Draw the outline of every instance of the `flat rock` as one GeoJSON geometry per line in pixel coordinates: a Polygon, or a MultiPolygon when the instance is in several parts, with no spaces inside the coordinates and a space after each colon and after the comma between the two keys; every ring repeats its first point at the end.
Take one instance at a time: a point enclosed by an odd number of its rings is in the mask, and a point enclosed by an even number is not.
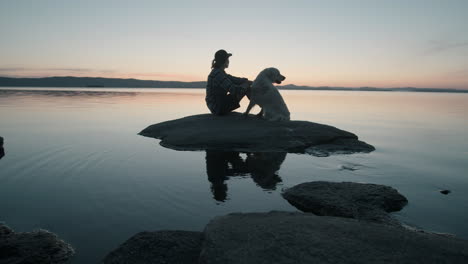
{"type": "Polygon", "coordinates": [[[251,264],[274,263],[278,264],[309,263],[468,263],[468,241],[450,237],[411,231],[401,228],[369,222],[346,218],[322,216],[306,213],[276,212],[264,213],[232,214],[216,218],[209,223],[204,232],[204,240],[199,262],[207,264],[215,263],[232,264],[236,263],[251,264]]]}
{"type": "Polygon", "coordinates": [[[397,224],[399,223],[388,215],[388,212],[399,211],[408,203],[407,199],[392,187],[374,184],[368,184],[349,182],[337,182],[315,181],[300,184],[285,190],[282,195],[290,203],[297,208],[305,212],[311,212],[317,215],[346,217],[392,224],[397,224]]]}
{"type": "Polygon", "coordinates": [[[31,232],[15,232],[4,224],[0,224],[0,264],[53,264],[66,263],[74,253],[73,248],[54,234],[45,230],[39,230],[31,232]]]}
{"type": "Polygon", "coordinates": [[[105,257],[103,263],[121,264],[125,263],[140,264],[148,263],[157,264],[186,264],[197,263],[201,249],[202,239],[201,232],[179,231],[158,231],[154,232],[142,232],[135,235],[105,257]]]}
{"type": "Polygon", "coordinates": [[[139,133],[141,135],[161,139],[160,144],[165,147],[177,150],[225,150],[247,152],[279,152],[302,153],[309,149],[311,154],[318,153],[321,157],[336,152],[352,153],[359,152],[370,152],[376,149],[372,146],[359,140],[355,134],[331,126],[305,121],[280,121],[272,122],[251,116],[245,117],[239,113],[235,112],[225,116],[217,116],[210,114],[195,115],[151,125],[139,133]]]}

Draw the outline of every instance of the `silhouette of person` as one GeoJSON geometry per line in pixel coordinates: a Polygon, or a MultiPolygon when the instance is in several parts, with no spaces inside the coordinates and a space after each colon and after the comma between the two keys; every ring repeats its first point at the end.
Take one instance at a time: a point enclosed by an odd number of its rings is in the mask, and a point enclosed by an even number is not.
{"type": "Polygon", "coordinates": [[[240,107],[239,103],[245,95],[250,99],[250,87],[253,81],[250,81],[246,78],[235,77],[226,73],[225,69],[229,67],[229,57],[233,55],[221,49],[216,52],[211,67],[212,69],[208,77],[206,89],[206,95],[205,100],[210,112],[216,115],[225,115],[240,107]]]}
{"type": "Polygon", "coordinates": [[[227,198],[228,185],[224,182],[233,176],[245,176],[250,174],[255,183],[264,189],[270,190],[274,190],[277,184],[282,181],[277,173],[286,156],[286,153],[247,153],[247,157],[245,160],[241,157],[239,152],[231,152],[206,150],[206,170],[209,182],[211,183],[211,189],[214,199],[223,203],[227,198]]]}
{"type": "Polygon", "coordinates": [[[213,198],[218,201],[225,201],[227,197],[227,191],[228,189],[225,180],[228,180],[228,176],[238,176],[245,175],[247,171],[246,165],[244,161],[240,156],[239,152],[232,152],[214,151],[206,150],[206,170],[208,179],[211,183],[211,190],[213,194],[213,198]]]}

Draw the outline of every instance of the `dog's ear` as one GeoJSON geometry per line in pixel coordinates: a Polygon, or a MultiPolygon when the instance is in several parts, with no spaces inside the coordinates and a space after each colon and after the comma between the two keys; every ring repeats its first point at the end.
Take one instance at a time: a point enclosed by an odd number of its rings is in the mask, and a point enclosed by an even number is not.
{"type": "Polygon", "coordinates": [[[274,81],[278,80],[279,76],[281,75],[278,69],[272,67],[271,69],[270,67],[272,74],[271,72],[272,76],[272,80],[274,81]]]}

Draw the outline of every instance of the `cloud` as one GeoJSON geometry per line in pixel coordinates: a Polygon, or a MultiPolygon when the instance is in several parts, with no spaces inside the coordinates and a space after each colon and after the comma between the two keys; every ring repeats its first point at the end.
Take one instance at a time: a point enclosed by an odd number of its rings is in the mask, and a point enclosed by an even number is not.
{"type": "Polygon", "coordinates": [[[468,67],[465,67],[465,68],[452,71],[447,72],[441,77],[448,78],[458,80],[463,80],[468,81],[468,67]]]}
{"type": "Polygon", "coordinates": [[[151,72],[147,73],[128,73],[124,75],[129,76],[133,76],[133,78],[144,78],[142,79],[155,78],[165,80],[170,80],[179,81],[177,80],[183,81],[187,81],[192,80],[190,81],[200,80],[199,76],[183,74],[175,73],[152,72],[151,72]]]}
{"type": "Polygon", "coordinates": [[[430,55],[438,53],[444,52],[455,49],[463,48],[467,48],[468,46],[468,41],[457,42],[439,41],[432,41],[430,42],[430,46],[429,48],[425,50],[424,54],[426,55],[430,55]]]}
{"type": "Polygon", "coordinates": [[[103,69],[81,68],[70,68],[66,67],[62,68],[52,68],[30,67],[0,67],[0,74],[7,76],[34,77],[42,76],[63,75],[101,75],[99,74],[106,75],[116,73],[116,70],[103,69]]]}
{"type": "Polygon", "coordinates": [[[23,71],[27,70],[25,68],[11,67],[0,67],[0,72],[14,72],[23,71]]]}

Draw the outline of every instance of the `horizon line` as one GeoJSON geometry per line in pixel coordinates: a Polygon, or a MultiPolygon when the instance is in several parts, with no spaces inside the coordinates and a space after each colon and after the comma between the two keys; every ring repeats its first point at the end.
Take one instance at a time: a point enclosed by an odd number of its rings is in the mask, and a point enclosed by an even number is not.
{"type": "MultiPolygon", "coordinates": [[[[357,89],[361,88],[380,89],[428,89],[451,90],[468,90],[468,88],[453,88],[447,87],[443,88],[439,87],[424,87],[408,86],[388,87],[366,86],[332,86],[322,85],[318,86],[304,85],[298,85],[291,83],[283,85],[276,85],[282,87],[293,86],[297,87],[318,88],[336,88],[357,89]]],[[[169,81],[163,80],[152,80],[132,78],[103,77],[99,76],[74,76],[68,75],[66,76],[55,76],[33,77],[22,77],[4,76],[0,76],[0,78],[19,79],[36,79],[59,78],[92,78],[107,79],[128,80],[145,81],[164,82],[168,83],[169,82],[192,83],[203,83],[207,81],[189,81],[167,80],[169,81]]],[[[2,86],[0,83],[0,87],[5,87],[7,86],[2,86]]]]}

